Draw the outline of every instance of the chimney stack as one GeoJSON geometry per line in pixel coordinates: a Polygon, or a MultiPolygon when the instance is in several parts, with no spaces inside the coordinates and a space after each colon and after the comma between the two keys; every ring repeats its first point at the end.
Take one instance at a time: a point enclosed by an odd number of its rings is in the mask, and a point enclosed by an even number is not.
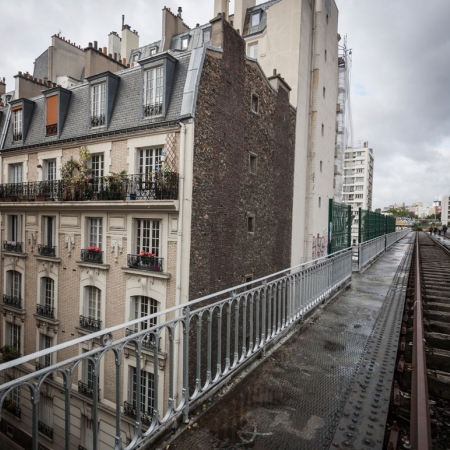
{"type": "Polygon", "coordinates": [[[6,93],[6,84],[4,76],[1,80],[0,78],[0,95],[2,95],[6,93]]]}

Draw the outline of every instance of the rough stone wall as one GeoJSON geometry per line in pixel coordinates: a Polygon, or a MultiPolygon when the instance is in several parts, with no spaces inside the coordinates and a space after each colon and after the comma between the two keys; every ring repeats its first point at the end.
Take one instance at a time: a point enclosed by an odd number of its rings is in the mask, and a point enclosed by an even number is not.
{"type": "Polygon", "coordinates": [[[228,23],[223,22],[224,39],[223,54],[208,52],[205,60],[197,98],[194,150],[194,172],[190,288],[190,300],[243,282],[246,275],[252,275],[253,279],[287,268],[290,262],[295,122],[295,111],[289,106],[287,93],[281,89],[278,94],[273,90],[255,63],[245,60],[245,42],[228,23]],[[254,176],[249,170],[249,153],[255,154],[257,158],[257,172],[254,176]],[[251,104],[252,93],[259,99],[259,113],[252,112],[251,104]],[[253,234],[248,232],[247,219],[249,215],[254,216],[255,229],[253,234]]]}

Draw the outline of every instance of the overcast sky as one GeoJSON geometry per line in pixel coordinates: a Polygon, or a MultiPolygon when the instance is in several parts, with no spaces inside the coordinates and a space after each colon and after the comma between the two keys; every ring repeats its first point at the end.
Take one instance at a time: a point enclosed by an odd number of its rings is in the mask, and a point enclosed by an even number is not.
{"type": "MultiPolygon", "coordinates": [[[[352,73],[351,100],[353,115],[354,147],[366,140],[373,149],[375,161],[373,209],[395,203],[431,202],[436,198],[449,194],[450,188],[450,28],[448,21],[450,14],[450,0],[336,0],[339,10],[339,33],[348,37],[348,47],[352,48],[352,73]]],[[[112,31],[120,32],[123,13],[126,23],[139,32],[141,45],[161,39],[161,10],[165,5],[176,12],[179,5],[183,8],[183,19],[191,27],[212,19],[214,0],[78,0],[0,0],[0,28],[2,39],[0,65],[0,77],[5,77],[8,91],[14,88],[13,76],[19,71],[33,73],[33,61],[50,45],[52,35],[58,33],[83,47],[96,39],[101,47],[107,46],[107,36],[112,31]]],[[[231,0],[230,12],[235,7],[231,0]]]]}

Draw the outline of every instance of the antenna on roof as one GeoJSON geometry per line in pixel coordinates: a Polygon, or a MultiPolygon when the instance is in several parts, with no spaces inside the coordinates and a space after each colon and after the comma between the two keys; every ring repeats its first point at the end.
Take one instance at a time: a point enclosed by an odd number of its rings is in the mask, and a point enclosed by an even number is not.
{"type": "Polygon", "coordinates": [[[124,27],[125,15],[122,15],[122,29],[124,27]]]}

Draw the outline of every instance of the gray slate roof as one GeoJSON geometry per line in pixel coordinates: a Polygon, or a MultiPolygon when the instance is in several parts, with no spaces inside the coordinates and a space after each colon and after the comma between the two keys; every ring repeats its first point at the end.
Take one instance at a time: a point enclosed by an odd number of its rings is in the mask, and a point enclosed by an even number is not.
{"type": "MultiPolygon", "coordinates": [[[[181,108],[188,69],[191,56],[191,52],[183,52],[182,54],[174,55],[177,60],[166,117],[148,118],[142,118],[141,82],[142,72],[140,66],[124,70],[116,73],[120,78],[119,84],[113,108],[109,128],[90,128],[89,84],[86,82],[69,88],[72,93],[67,116],[62,131],[60,140],[70,140],[82,137],[87,137],[136,127],[178,120],[180,116],[181,108]]],[[[25,146],[35,146],[59,141],[56,137],[45,137],[45,96],[41,96],[30,99],[35,102],[32,120],[25,142],[16,144],[12,144],[12,127],[10,122],[4,147],[2,151],[8,151],[25,146]]],[[[0,130],[3,130],[4,113],[0,118],[0,130]]]]}

